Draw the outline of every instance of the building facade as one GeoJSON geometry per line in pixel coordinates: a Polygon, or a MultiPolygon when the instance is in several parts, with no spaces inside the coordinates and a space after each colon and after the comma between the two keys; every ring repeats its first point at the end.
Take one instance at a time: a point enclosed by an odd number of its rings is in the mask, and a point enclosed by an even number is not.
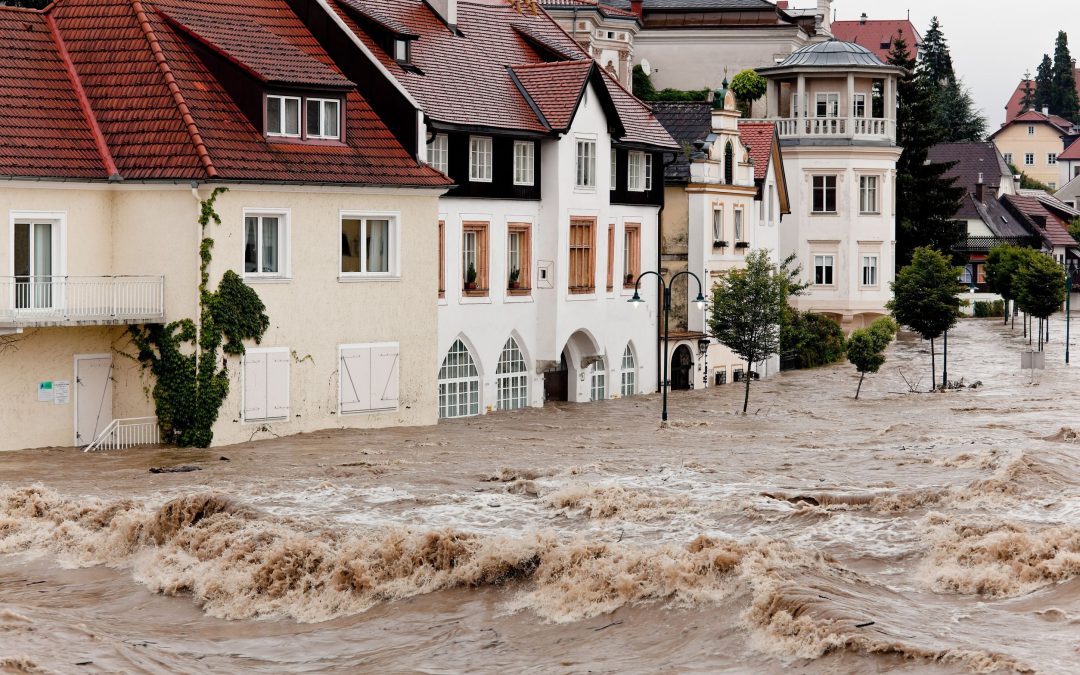
{"type": "Polygon", "coordinates": [[[20,36],[0,61],[3,82],[27,81],[26,92],[6,83],[0,90],[0,106],[11,112],[0,139],[0,204],[9,234],[0,247],[0,342],[4,405],[0,414],[0,449],[85,445],[111,432],[151,440],[156,426],[152,377],[140,368],[126,327],[135,324],[166,324],[198,316],[201,202],[219,187],[229,188],[215,203],[222,222],[208,224],[205,235],[215,240],[209,272],[211,289],[230,269],[244,278],[265,303],[271,323],[260,344],[248,344],[246,355],[222,357],[230,389],[213,429],[215,445],[328,428],[429,424],[437,420],[437,388],[429,364],[437,357],[435,280],[438,197],[450,186],[447,177],[417,162],[390,135],[351,80],[335,66],[285,2],[264,0],[216,10],[187,0],[140,3],[74,0],[41,11],[0,9],[6,35],[20,36]],[[40,105],[20,105],[30,90],[40,105]],[[244,30],[260,47],[236,37],[244,30]]]}
{"type": "Polygon", "coordinates": [[[611,4],[594,0],[541,0],[541,5],[585,51],[595,59],[605,70],[628,90],[632,89],[633,50],[635,37],[641,27],[639,16],[628,9],[622,9],[611,4]]]}
{"type": "Polygon", "coordinates": [[[989,136],[1007,162],[1029,177],[1042,183],[1055,192],[1062,184],[1062,169],[1057,158],[1066,150],[1066,140],[1070,140],[1076,129],[1070,121],[1045,111],[1030,110],[1020,114],[989,136]]]}

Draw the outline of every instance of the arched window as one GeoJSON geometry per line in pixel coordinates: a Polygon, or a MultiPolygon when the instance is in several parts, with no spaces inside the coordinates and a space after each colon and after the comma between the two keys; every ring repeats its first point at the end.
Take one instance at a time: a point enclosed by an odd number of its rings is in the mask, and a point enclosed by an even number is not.
{"type": "Polygon", "coordinates": [[[603,358],[593,363],[590,370],[591,378],[590,401],[604,400],[607,398],[606,383],[606,364],[603,358]]]}
{"type": "Polygon", "coordinates": [[[633,352],[629,343],[623,353],[621,368],[621,397],[627,397],[637,395],[636,384],[636,364],[633,352]]]}
{"type": "Polygon", "coordinates": [[[728,141],[725,148],[724,161],[725,183],[730,185],[734,183],[734,151],[732,143],[728,141]]]}
{"type": "Polygon", "coordinates": [[[438,381],[439,395],[439,418],[452,418],[479,415],[479,398],[480,382],[477,368],[468,349],[461,340],[456,340],[448,352],[440,368],[438,381]]]}
{"type": "Polygon", "coordinates": [[[528,406],[528,371],[526,364],[515,340],[512,336],[504,345],[497,368],[496,378],[497,382],[497,409],[502,410],[509,410],[523,408],[528,406]]]}

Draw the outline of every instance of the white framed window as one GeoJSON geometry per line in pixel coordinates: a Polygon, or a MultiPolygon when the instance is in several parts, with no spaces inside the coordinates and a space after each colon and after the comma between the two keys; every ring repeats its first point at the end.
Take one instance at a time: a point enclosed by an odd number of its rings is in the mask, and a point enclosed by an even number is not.
{"type": "Polygon", "coordinates": [[[445,134],[436,134],[429,148],[429,165],[433,168],[445,174],[448,174],[448,136],[445,134]]]}
{"type": "Polygon", "coordinates": [[[306,129],[308,138],[319,139],[338,139],[340,135],[340,101],[336,99],[307,98],[306,103],[306,129]]]}
{"type": "Polygon", "coordinates": [[[576,187],[581,188],[595,188],[596,184],[596,140],[578,139],[576,145],[576,187]]]}
{"type": "Polygon", "coordinates": [[[450,348],[441,365],[438,376],[439,418],[455,418],[479,415],[480,406],[480,382],[478,372],[470,352],[461,340],[456,340],[450,348]]]}
{"type": "Polygon", "coordinates": [[[1011,153],[1004,153],[1003,157],[1006,163],[1008,164],[1012,164],[1013,160],[1013,154],[1011,153]]]}
{"type": "Polygon", "coordinates": [[[514,141],[514,185],[525,186],[532,186],[535,182],[534,172],[535,168],[534,158],[535,148],[534,142],[528,141],[514,141]]]}
{"type": "Polygon", "coordinates": [[[409,41],[401,39],[394,39],[394,56],[395,60],[408,63],[409,59],[409,41]]]}
{"type": "Polygon", "coordinates": [[[829,286],[834,284],[834,255],[814,255],[814,285],[829,286]]]}
{"type": "Polygon", "coordinates": [[[736,208],[734,211],[734,237],[736,242],[746,242],[744,227],[743,208],[736,208]]]}
{"type": "Polygon", "coordinates": [[[470,136],[470,147],[469,180],[473,182],[492,182],[492,137],[470,136]]]}
{"type": "Polygon", "coordinates": [[[339,345],[339,414],[386,411],[398,409],[399,403],[399,371],[400,351],[398,342],[339,345]]]}
{"type": "Polygon", "coordinates": [[[289,373],[291,361],[291,354],[289,348],[247,348],[243,357],[242,371],[243,383],[243,418],[245,422],[285,419],[289,418],[290,394],[289,373]]]}
{"type": "Polygon", "coordinates": [[[622,357],[621,370],[621,374],[620,393],[623,398],[627,397],[637,395],[636,382],[636,363],[633,351],[631,345],[627,344],[622,357]]]}
{"type": "Polygon", "coordinates": [[[27,212],[11,213],[12,255],[9,259],[13,285],[11,301],[16,309],[48,309],[63,305],[63,293],[59,289],[54,295],[54,277],[65,275],[66,228],[64,223],[66,214],[59,213],[27,212]]]}
{"type": "Polygon", "coordinates": [[[874,255],[862,255],[862,275],[861,284],[864,286],[878,286],[878,256],[874,255]]]}
{"type": "Polygon", "coordinates": [[[714,207],[712,224],[713,234],[713,241],[716,242],[724,241],[724,214],[723,207],[714,207]]]}
{"type": "Polygon", "coordinates": [[[878,199],[878,176],[860,176],[860,213],[867,214],[874,214],[879,212],[878,199]]]}
{"type": "Polygon", "coordinates": [[[266,95],[266,132],[268,136],[301,137],[301,97],[275,95],[266,95]]]}
{"type": "Polygon", "coordinates": [[[1027,166],[1033,166],[1035,163],[1035,153],[1026,153],[1024,163],[1027,166]]]}
{"type": "Polygon", "coordinates": [[[638,192],[645,191],[645,163],[646,153],[638,151],[632,151],[628,153],[628,190],[638,192]]]}
{"type": "Polygon", "coordinates": [[[822,118],[829,117],[834,118],[839,116],[839,93],[816,93],[816,117],[822,118]]]}
{"type": "Polygon", "coordinates": [[[520,409],[528,406],[528,369],[516,341],[511,336],[503,347],[497,367],[496,375],[497,391],[497,409],[502,410],[520,409]]]}
{"type": "Polygon", "coordinates": [[[652,155],[647,153],[645,156],[644,179],[645,184],[644,189],[647,192],[652,190],[653,184],[653,176],[652,155]]]}
{"type": "Polygon", "coordinates": [[[1031,136],[1035,135],[1035,126],[1033,125],[1028,125],[1027,130],[1028,135],[1031,136]]]}
{"type": "Polygon", "coordinates": [[[1047,165],[1057,165],[1057,157],[1058,157],[1057,153],[1048,153],[1047,158],[1047,165]]]}
{"type": "Polygon", "coordinates": [[[866,117],[866,94],[854,94],[853,111],[855,117],[860,118],[866,117]]]}
{"type": "Polygon", "coordinates": [[[617,187],[617,154],[616,149],[613,145],[610,150],[610,177],[609,190],[614,191],[617,187]]]}
{"type": "Polygon", "coordinates": [[[593,363],[590,368],[590,401],[607,400],[606,377],[606,361],[602,358],[593,363]]]}
{"type": "Polygon", "coordinates": [[[245,234],[244,255],[244,273],[246,277],[257,278],[287,278],[290,272],[288,210],[268,210],[244,209],[245,234]]]}
{"type": "Polygon", "coordinates": [[[362,214],[343,212],[341,216],[341,262],[340,273],[342,278],[353,278],[362,277],[385,278],[398,276],[399,266],[398,231],[398,219],[397,215],[362,214]]]}
{"type": "Polygon", "coordinates": [[[812,177],[813,191],[813,196],[812,209],[814,213],[837,213],[837,177],[834,175],[816,175],[812,177]]]}

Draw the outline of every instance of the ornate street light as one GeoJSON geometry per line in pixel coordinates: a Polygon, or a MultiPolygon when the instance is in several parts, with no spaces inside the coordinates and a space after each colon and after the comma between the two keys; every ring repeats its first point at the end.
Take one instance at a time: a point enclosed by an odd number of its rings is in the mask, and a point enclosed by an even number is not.
{"type": "Polygon", "coordinates": [[[635,308],[644,302],[639,293],[640,285],[643,278],[649,275],[656,275],[663,291],[664,331],[664,360],[662,386],[662,421],[668,421],[669,356],[669,321],[671,309],[671,299],[672,285],[681,276],[693,277],[697,282],[700,291],[694,301],[699,310],[704,311],[706,302],[701,281],[697,275],[689,271],[682,271],[675,274],[667,281],[657,271],[646,271],[636,279],[634,295],[628,302],[635,308]]]}

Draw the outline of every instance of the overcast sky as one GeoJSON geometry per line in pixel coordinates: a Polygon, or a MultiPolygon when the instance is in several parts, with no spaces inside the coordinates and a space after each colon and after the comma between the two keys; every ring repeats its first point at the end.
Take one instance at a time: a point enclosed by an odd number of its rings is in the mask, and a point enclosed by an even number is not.
{"type": "MultiPolygon", "coordinates": [[[[938,16],[949,44],[957,73],[971,89],[977,105],[988,119],[990,130],[996,129],[1004,120],[1004,106],[1027,69],[1033,74],[1044,52],[1053,56],[1054,43],[1058,30],[1065,30],[1070,35],[1070,50],[1074,58],[1080,57],[1080,0],[1028,0],[1021,2],[999,0],[834,0],[833,4],[838,20],[857,19],[864,12],[872,19],[905,18],[909,9],[913,24],[924,35],[932,16],[938,16]]],[[[817,4],[809,0],[803,0],[797,4],[803,7],[817,4]]]]}

